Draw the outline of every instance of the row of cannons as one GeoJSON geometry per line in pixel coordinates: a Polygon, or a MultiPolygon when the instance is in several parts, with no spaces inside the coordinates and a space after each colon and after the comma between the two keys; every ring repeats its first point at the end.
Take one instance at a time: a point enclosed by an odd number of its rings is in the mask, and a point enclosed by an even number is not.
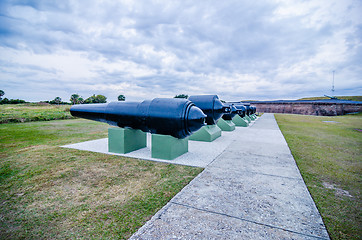
{"type": "Polygon", "coordinates": [[[106,123],[119,128],[108,128],[108,152],[125,154],[143,148],[147,146],[147,132],[151,132],[151,154],[152,158],[171,160],[187,152],[188,152],[188,140],[201,141],[210,142],[221,136],[221,131],[231,131],[235,130],[235,126],[243,127],[247,127],[251,121],[256,120],[256,108],[247,103],[235,102],[230,102],[222,103],[219,99],[217,95],[198,95],[191,96],[187,99],[171,98],[156,98],[152,100],[146,100],[142,102],[114,102],[103,104],[89,104],[75,105],[71,107],[70,111],[73,116],[106,123]]]}

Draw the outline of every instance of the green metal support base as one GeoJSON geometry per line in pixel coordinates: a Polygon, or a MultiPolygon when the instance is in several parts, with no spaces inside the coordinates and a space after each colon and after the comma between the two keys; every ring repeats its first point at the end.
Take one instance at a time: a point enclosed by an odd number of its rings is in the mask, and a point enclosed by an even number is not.
{"type": "Polygon", "coordinates": [[[146,147],[147,143],[147,137],[146,133],[139,130],[119,128],[109,128],[108,131],[108,151],[111,152],[116,153],[120,153],[122,154],[127,153],[146,147]]]}
{"type": "Polygon", "coordinates": [[[250,117],[253,122],[256,118],[257,117],[253,114],[251,115],[250,116],[250,117]]]}
{"type": "Polygon", "coordinates": [[[248,125],[249,125],[247,121],[246,121],[238,115],[236,115],[232,120],[232,122],[236,125],[234,126],[243,127],[248,127],[248,125]]]}
{"type": "Polygon", "coordinates": [[[172,160],[179,156],[180,156],[185,153],[188,152],[188,139],[179,139],[168,135],[152,134],[151,153],[152,158],[155,158],[168,160],[172,160]]]}
{"type": "Polygon", "coordinates": [[[225,120],[221,118],[220,118],[217,123],[217,126],[223,131],[234,131],[235,129],[235,124],[230,120],[225,120]]]}
{"type": "Polygon", "coordinates": [[[191,135],[189,138],[189,140],[211,142],[217,138],[221,136],[221,129],[216,125],[207,125],[205,126],[204,126],[199,130],[191,135]]]}
{"type": "Polygon", "coordinates": [[[246,116],[242,119],[246,120],[249,124],[251,121],[251,120],[249,116],[246,116]]]}

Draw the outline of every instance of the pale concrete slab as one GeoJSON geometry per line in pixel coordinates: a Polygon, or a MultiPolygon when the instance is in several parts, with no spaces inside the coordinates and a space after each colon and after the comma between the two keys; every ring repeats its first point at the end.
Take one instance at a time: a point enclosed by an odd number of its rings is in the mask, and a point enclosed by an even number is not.
{"type": "Polygon", "coordinates": [[[192,208],[178,204],[169,203],[161,210],[142,228],[134,235],[130,239],[152,240],[187,239],[214,239],[229,240],[252,239],[257,239],[280,240],[284,239],[305,240],[315,240],[320,238],[281,229],[274,226],[270,226],[239,218],[234,217],[230,215],[223,215],[218,213],[192,208]]]}
{"type": "Polygon", "coordinates": [[[240,155],[237,151],[234,150],[230,151],[224,151],[222,155],[223,158],[222,161],[215,161],[208,166],[210,167],[214,167],[223,169],[227,171],[232,168],[234,171],[249,172],[258,173],[268,175],[272,175],[291,178],[301,179],[300,172],[291,156],[286,154],[278,156],[271,156],[257,155],[246,152],[240,155]]]}
{"type": "Polygon", "coordinates": [[[151,134],[147,133],[147,147],[125,154],[120,154],[116,153],[108,152],[108,138],[106,138],[89,141],[73,144],[66,145],[61,147],[95,152],[113,155],[125,156],[128,157],[161,162],[168,163],[199,167],[206,167],[232,143],[236,137],[244,132],[253,125],[254,121],[249,127],[245,128],[238,128],[234,131],[230,132],[222,132],[222,136],[216,139],[212,142],[205,142],[195,141],[189,140],[189,151],[173,160],[164,160],[151,157],[151,134]]]}
{"type": "Polygon", "coordinates": [[[265,114],[251,127],[236,130],[233,140],[229,145],[216,159],[206,166],[205,170],[180,192],[148,222],[133,235],[130,239],[330,239],[318,211],[306,187],[283,136],[278,127],[273,114],[265,114]]]}
{"type": "Polygon", "coordinates": [[[248,140],[240,140],[238,141],[242,144],[238,144],[237,148],[233,145],[234,146],[226,150],[229,152],[238,152],[241,154],[250,154],[258,156],[275,157],[293,157],[286,143],[285,144],[281,144],[276,142],[270,143],[272,142],[266,142],[261,143],[260,141],[256,141],[256,139],[250,139],[252,140],[246,139],[248,140]]]}
{"type": "Polygon", "coordinates": [[[243,219],[265,225],[272,226],[282,229],[307,235],[322,237],[328,237],[325,230],[320,216],[306,188],[302,179],[282,177],[271,175],[260,174],[256,172],[227,170],[218,168],[207,168],[200,176],[197,181],[188,186],[183,193],[178,195],[171,201],[176,203],[195,208],[243,219]]]}

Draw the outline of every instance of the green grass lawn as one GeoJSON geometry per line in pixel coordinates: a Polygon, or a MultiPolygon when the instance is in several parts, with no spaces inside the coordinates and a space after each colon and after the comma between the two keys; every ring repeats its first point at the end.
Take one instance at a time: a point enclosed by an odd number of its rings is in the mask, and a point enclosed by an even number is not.
{"type": "Polygon", "coordinates": [[[328,231],[332,239],[361,239],[362,233],[362,226],[361,215],[362,203],[361,199],[362,181],[362,114],[351,115],[332,117],[323,117],[299,115],[275,114],[279,126],[289,146],[309,190],[322,216],[328,231]],[[323,122],[325,121],[335,121],[333,122],[323,122]]]}
{"type": "Polygon", "coordinates": [[[22,122],[37,121],[43,121],[61,119],[68,119],[73,118],[70,113],[69,110],[71,106],[69,105],[49,105],[30,103],[24,104],[6,104],[0,105],[0,123],[22,122]]]}
{"type": "Polygon", "coordinates": [[[0,239],[125,239],[129,237],[199,173],[203,169],[184,166],[159,163],[71,149],[60,148],[61,145],[106,137],[108,125],[96,122],[78,119],[70,120],[42,121],[36,122],[0,124],[0,239]]]}

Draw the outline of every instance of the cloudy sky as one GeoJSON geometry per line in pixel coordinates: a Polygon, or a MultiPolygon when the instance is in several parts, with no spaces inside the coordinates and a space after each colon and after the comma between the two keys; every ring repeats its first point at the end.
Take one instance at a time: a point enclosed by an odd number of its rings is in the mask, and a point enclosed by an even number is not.
{"type": "Polygon", "coordinates": [[[176,1],[164,0],[153,1],[113,0],[60,0],[56,1],[40,0],[0,0],[0,88],[7,94],[3,97],[24,99],[30,101],[51,100],[58,96],[67,102],[71,94],[77,93],[86,98],[93,94],[102,94],[108,97],[108,101],[115,101],[119,94],[124,94],[127,100],[140,100],[158,97],[171,97],[181,93],[190,95],[201,94],[217,94],[224,100],[259,99],[294,99],[310,96],[321,96],[331,93],[333,71],[335,71],[335,95],[362,95],[362,0],[256,0],[191,1],[185,0],[176,1]]]}

